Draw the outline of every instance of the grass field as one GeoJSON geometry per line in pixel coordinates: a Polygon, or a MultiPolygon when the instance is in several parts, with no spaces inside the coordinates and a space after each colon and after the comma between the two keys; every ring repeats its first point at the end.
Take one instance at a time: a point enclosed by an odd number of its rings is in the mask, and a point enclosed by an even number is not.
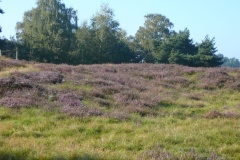
{"type": "Polygon", "coordinates": [[[240,159],[240,69],[220,68],[195,68],[173,65],[136,64],[69,66],[65,65],[39,64],[0,58],[0,159],[121,159],[236,159],[240,159]]]}

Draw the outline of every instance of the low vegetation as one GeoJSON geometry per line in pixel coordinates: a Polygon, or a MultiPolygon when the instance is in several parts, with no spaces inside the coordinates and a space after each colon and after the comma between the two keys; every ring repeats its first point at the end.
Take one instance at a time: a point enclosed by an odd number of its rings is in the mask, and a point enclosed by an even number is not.
{"type": "Polygon", "coordinates": [[[240,153],[240,119],[240,70],[227,68],[196,68],[177,65],[155,64],[128,64],[82,65],[76,66],[45,64],[12,60],[0,57],[0,159],[208,159],[240,159],[240,153]]]}

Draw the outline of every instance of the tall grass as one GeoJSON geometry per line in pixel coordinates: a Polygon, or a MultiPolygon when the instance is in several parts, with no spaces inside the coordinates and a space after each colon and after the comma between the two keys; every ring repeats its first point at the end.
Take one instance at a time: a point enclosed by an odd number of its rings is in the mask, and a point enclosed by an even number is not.
{"type": "Polygon", "coordinates": [[[6,158],[26,159],[55,159],[59,158],[66,159],[75,159],[83,157],[87,157],[90,159],[149,159],[149,157],[156,159],[160,156],[162,151],[166,152],[174,157],[179,157],[183,156],[187,159],[186,155],[191,153],[191,150],[200,157],[210,157],[213,153],[220,159],[238,159],[240,155],[239,140],[239,119],[219,118],[212,119],[200,118],[190,118],[182,119],[171,116],[165,117],[139,117],[137,114],[126,121],[116,121],[112,118],[94,117],[83,118],[71,117],[53,112],[48,111],[44,111],[40,109],[27,109],[13,110],[0,107],[0,159],[6,158]]]}

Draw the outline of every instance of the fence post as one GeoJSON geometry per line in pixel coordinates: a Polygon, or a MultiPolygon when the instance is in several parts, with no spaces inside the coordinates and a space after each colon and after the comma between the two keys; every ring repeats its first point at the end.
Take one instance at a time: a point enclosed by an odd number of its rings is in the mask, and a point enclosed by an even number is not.
{"type": "Polygon", "coordinates": [[[0,49],[0,56],[2,56],[2,53],[0,49]]]}
{"type": "Polygon", "coordinates": [[[16,50],[16,60],[18,60],[18,47],[16,50]]]}

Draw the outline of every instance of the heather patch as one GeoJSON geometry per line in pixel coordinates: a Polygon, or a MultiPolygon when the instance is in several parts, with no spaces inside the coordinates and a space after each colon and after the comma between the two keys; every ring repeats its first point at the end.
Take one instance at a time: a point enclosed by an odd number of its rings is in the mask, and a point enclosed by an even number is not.
{"type": "Polygon", "coordinates": [[[61,105],[66,106],[70,106],[74,107],[77,106],[81,106],[82,104],[81,102],[82,98],[77,96],[77,95],[71,92],[67,93],[60,94],[60,95],[58,99],[58,101],[61,105]]]}
{"type": "Polygon", "coordinates": [[[13,89],[29,88],[32,88],[34,84],[29,80],[21,77],[7,77],[5,78],[0,78],[0,87],[2,92],[5,91],[13,89]]]}
{"type": "Polygon", "coordinates": [[[16,108],[29,107],[36,106],[37,104],[37,102],[32,100],[33,99],[21,98],[17,98],[13,97],[7,98],[9,97],[5,97],[1,99],[0,100],[0,105],[2,106],[6,106],[10,108],[16,108]]]}
{"type": "Polygon", "coordinates": [[[63,76],[58,72],[42,71],[43,72],[33,73],[32,73],[28,75],[30,80],[33,81],[37,83],[50,83],[54,84],[61,83],[63,80],[63,76]]]}
{"type": "Polygon", "coordinates": [[[205,89],[209,89],[222,88],[229,85],[229,84],[236,83],[234,82],[239,81],[234,78],[234,77],[229,75],[224,69],[220,70],[218,69],[206,69],[206,73],[205,73],[201,76],[199,80],[200,82],[200,86],[205,89]]]}
{"type": "Polygon", "coordinates": [[[0,88],[3,89],[13,89],[28,88],[32,88],[36,86],[41,83],[53,83],[51,84],[61,83],[63,79],[63,76],[58,73],[54,72],[48,72],[30,73],[27,74],[19,72],[13,72],[9,77],[1,78],[0,79],[0,88]]]}
{"type": "Polygon", "coordinates": [[[190,83],[188,79],[184,77],[180,76],[176,76],[176,77],[167,78],[163,78],[163,81],[168,84],[176,86],[184,87],[188,87],[190,83]]]}
{"type": "Polygon", "coordinates": [[[239,82],[240,76],[239,78],[238,76],[237,81],[227,84],[227,87],[234,90],[240,91],[240,80],[239,82]]]}
{"type": "Polygon", "coordinates": [[[27,62],[25,61],[21,61],[9,59],[1,57],[0,58],[0,71],[5,68],[20,67],[24,67],[25,66],[27,62]]]}
{"type": "MultiPolygon", "coordinates": [[[[74,111],[79,112],[78,116],[84,113],[88,113],[91,108],[96,108],[104,114],[88,114],[91,115],[107,115],[117,108],[122,111],[135,114],[136,113],[142,116],[163,114],[158,111],[163,108],[167,109],[172,107],[187,108],[203,108],[204,112],[208,113],[207,107],[213,105],[215,100],[213,100],[214,93],[220,89],[239,90],[240,79],[239,81],[240,72],[236,69],[222,68],[195,68],[176,65],[158,64],[124,64],[114,65],[110,64],[104,65],[82,65],[76,66],[45,64],[33,64],[39,71],[23,72],[19,71],[10,73],[9,76],[0,79],[1,99],[7,96],[10,98],[16,97],[20,103],[20,99],[28,99],[25,94],[30,93],[29,99],[33,99],[37,100],[46,106],[59,106],[61,111],[73,114],[74,111]],[[210,89],[213,95],[209,97],[205,95],[210,93],[205,92],[210,89]],[[196,91],[193,92],[189,91],[192,89],[196,91]],[[14,96],[9,95],[14,92],[14,96]],[[209,102],[209,98],[213,101],[209,102]],[[104,107],[104,110],[99,109],[104,107]]],[[[8,60],[14,65],[15,61],[8,60]]],[[[4,63],[10,63],[3,59],[4,63]]],[[[1,104],[9,104],[6,102],[1,104]]]]}
{"type": "MultiPolygon", "coordinates": [[[[15,72],[11,74],[11,77],[15,77],[17,79],[25,81],[31,81],[33,83],[53,83],[51,84],[61,83],[63,80],[63,76],[58,72],[45,71],[41,71],[39,72],[23,73],[19,72],[15,72]]],[[[21,83],[20,81],[19,83],[21,83]]]]}

